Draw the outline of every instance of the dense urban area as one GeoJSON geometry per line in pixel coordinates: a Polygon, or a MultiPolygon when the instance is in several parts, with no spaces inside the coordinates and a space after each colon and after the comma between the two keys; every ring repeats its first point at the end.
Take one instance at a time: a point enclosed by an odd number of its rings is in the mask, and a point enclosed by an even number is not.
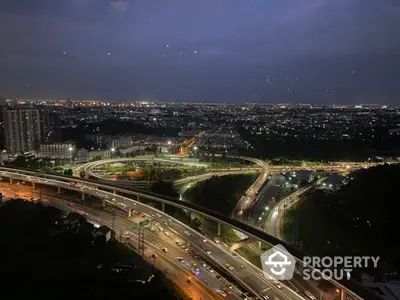
{"type": "Polygon", "coordinates": [[[123,299],[137,293],[153,298],[163,295],[164,299],[216,299],[221,296],[230,299],[397,299],[399,259],[399,246],[391,231],[399,226],[396,178],[400,178],[399,156],[400,142],[399,108],[379,105],[337,105],[247,104],[239,105],[136,102],[120,103],[91,100],[40,100],[3,98],[1,124],[1,184],[0,233],[2,258],[9,257],[1,269],[7,288],[27,269],[36,280],[30,281],[28,288],[17,292],[25,298],[44,281],[52,287],[37,292],[49,297],[61,289],[73,297],[75,287],[83,297],[123,299]],[[265,276],[263,255],[279,242],[298,260],[304,255],[379,257],[379,265],[353,268],[347,281],[322,279],[307,281],[300,274],[304,271],[297,263],[293,279],[278,281],[265,276]]]}

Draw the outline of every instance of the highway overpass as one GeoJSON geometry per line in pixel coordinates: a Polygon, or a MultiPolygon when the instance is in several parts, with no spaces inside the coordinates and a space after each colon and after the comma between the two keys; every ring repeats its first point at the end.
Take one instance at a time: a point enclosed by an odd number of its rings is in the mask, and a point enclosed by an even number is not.
{"type": "MultiPolygon", "coordinates": [[[[161,203],[164,209],[166,204],[190,211],[216,221],[219,224],[224,224],[243,233],[256,240],[267,243],[271,245],[282,244],[300,263],[305,255],[297,249],[266,233],[235,220],[198,206],[193,204],[162,196],[153,194],[123,189],[114,184],[107,184],[99,183],[93,180],[73,178],[74,177],[44,173],[40,173],[16,169],[0,167],[0,176],[18,179],[22,174],[25,181],[34,181],[38,179],[33,177],[40,177],[67,183],[71,182],[75,182],[97,188],[98,193],[101,193],[101,190],[110,191],[113,193],[118,193],[129,196],[134,196],[139,203],[141,198],[150,200],[161,203]],[[31,180],[28,176],[32,176],[31,180]]],[[[346,296],[348,295],[354,299],[379,299],[373,294],[354,281],[350,280],[331,282],[344,291],[346,296]]],[[[70,187],[62,185],[63,188],[68,188],[70,187]]],[[[74,187],[69,189],[76,190],[74,187]]],[[[84,194],[85,192],[80,191],[84,194]]]]}

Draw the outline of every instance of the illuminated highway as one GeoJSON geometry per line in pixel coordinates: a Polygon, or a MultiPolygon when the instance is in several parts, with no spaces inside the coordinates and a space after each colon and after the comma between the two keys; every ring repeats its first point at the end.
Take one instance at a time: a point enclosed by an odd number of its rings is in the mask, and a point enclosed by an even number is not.
{"type": "MultiPolygon", "coordinates": [[[[134,204],[146,213],[151,214],[160,213],[164,219],[170,217],[154,209],[129,198],[115,195],[111,192],[96,189],[97,186],[131,195],[135,195],[174,206],[188,209],[212,219],[242,231],[247,235],[265,242],[275,244],[279,243],[284,244],[287,249],[298,258],[302,258],[302,254],[296,249],[264,233],[239,222],[230,219],[194,205],[173,200],[160,198],[103,184],[99,184],[86,180],[74,180],[85,185],[80,188],[71,187],[69,183],[72,179],[67,177],[48,174],[42,175],[48,179],[36,178],[32,175],[18,174],[30,172],[19,170],[15,170],[4,168],[0,168],[2,170],[2,176],[21,180],[39,182],[43,184],[74,190],[87,194],[93,195],[105,199],[112,199],[113,196],[118,202],[134,205],[134,204]],[[56,180],[47,178],[58,178],[56,180]]],[[[279,295],[279,299],[300,299],[302,298],[284,285],[280,289],[270,281],[266,279],[257,267],[240,258],[233,257],[229,250],[220,245],[209,241],[203,242],[204,237],[185,225],[174,219],[171,226],[180,236],[184,236],[193,244],[203,250],[211,250],[209,257],[222,267],[227,263],[235,267],[231,273],[241,285],[246,287],[258,295],[265,289],[270,293],[279,295]],[[241,264],[245,267],[243,269],[239,268],[241,264]],[[190,235],[185,234],[189,231],[190,235]]],[[[369,293],[351,281],[344,281],[336,284],[341,288],[341,284],[352,285],[352,290],[347,289],[345,293],[362,300],[362,297],[357,296],[354,291],[362,295],[367,293],[370,300],[375,298],[369,293]]]]}
{"type": "MultiPolygon", "coordinates": [[[[165,235],[158,235],[148,231],[146,235],[145,252],[145,258],[156,266],[159,270],[168,270],[167,275],[174,283],[178,285],[193,299],[215,299],[219,298],[217,292],[228,288],[230,283],[223,278],[218,280],[215,271],[211,272],[198,262],[199,275],[191,274],[195,269],[191,263],[195,259],[171,242],[175,238],[173,233],[167,241],[165,235]],[[163,246],[168,248],[168,254],[162,251],[163,246]],[[153,258],[153,254],[157,255],[156,259],[153,258]],[[190,277],[190,283],[186,282],[190,277]],[[178,257],[183,259],[178,260],[178,257]]],[[[48,203],[58,208],[68,212],[75,210],[81,212],[88,213],[87,219],[93,223],[104,224],[112,228],[112,214],[108,211],[99,211],[86,206],[80,205],[60,198],[60,195],[55,195],[47,194],[45,190],[42,194],[37,190],[33,190],[25,185],[11,185],[3,183],[1,187],[3,195],[7,198],[14,198],[16,197],[28,200],[41,198],[41,201],[48,203]]],[[[131,230],[132,222],[126,219],[126,213],[120,212],[116,218],[114,225],[118,237],[123,242],[137,248],[137,233],[131,230]]],[[[229,289],[234,292],[226,299],[239,299],[239,291],[235,288],[229,289]]],[[[177,237],[176,240],[184,241],[177,237]]]]}
{"type": "MultiPolygon", "coordinates": [[[[21,174],[11,174],[7,172],[1,172],[1,176],[11,176],[15,179],[27,181],[35,181],[42,184],[69,189],[99,197],[103,197],[111,201],[114,199],[118,202],[131,206],[136,210],[143,212],[153,218],[159,219],[159,222],[169,229],[171,233],[170,237],[164,237],[172,246],[175,241],[172,234],[176,234],[176,237],[180,237],[181,239],[191,243],[193,247],[196,247],[199,253],[218,264],[222,268],[226,268],[225,264],[229,263],[234,269],[230,272],[233,277],[237,279],[240,284],[245,286],[251,290],[257,295],[266,290],[267,294],[272,297],[276,296],[280,299],[304,299],[282,284],[279,289],[271,280],[267,280],[259,269],[250,263],[240,257],[236,257],[231,254],[228,248],[220,243],[216,243],[204,237],[189,227],[165,214],[153,208],[128,198],[116,195],[87,186],[80,188],[73,188],[68,183],[49,179],[38,178],[21,174]],[[162,218],[156,217],[158,213],[162,218]],[[211,251],[209,255],[206,251],[211,251]],[[167,221],[168,225],[164,225],[167,221]]],[[[101,215],[96,215],[101,218],[101,215]]],[[[127,228],[123,225],[120,226],[127,228]]]]}

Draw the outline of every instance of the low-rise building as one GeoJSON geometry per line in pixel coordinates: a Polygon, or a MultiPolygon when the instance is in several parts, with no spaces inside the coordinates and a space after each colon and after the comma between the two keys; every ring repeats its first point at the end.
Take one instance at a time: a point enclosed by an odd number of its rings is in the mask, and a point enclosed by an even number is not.
{"type": "Polygon", "coordinates": [[[116,150],[121,148],[125,148],[132,145],[132,137],[130,136],[120,136],[112,139],[108,139],[107,144],[107,149],[111,150],[112,149],[116,150]]]}
{"type": "Polygon", "coordinates": [[[106,243],[114,239],[115,239],[115,232],[110,228],[104,225],[101,225],[94,233],[94,238],[98,241],[104,242],[106,243]]]}
{"type": "Polygon", "coordinates": [[[54,143],[50,143],[40,144],[40,146],[39,157],[46,158],[68,159],[72,160],[73,157],[75,153],[75,142],[73,141],[68,141],[66,142],[54,143]]]}
{"type": "Polygon", "coordinates": [[[110,159],[112,156],[112,151],[108,150],[98,150],[96,151],[90,151],[89,154],[89,160],[95,160],[110,159]]]}
{"type": "Polygon", "coordinates": [[[84,163],[89,162],[90,158],[89,151],[85,149],[81,149],[76,152],[76,162],[79,163],[84,163]]]}

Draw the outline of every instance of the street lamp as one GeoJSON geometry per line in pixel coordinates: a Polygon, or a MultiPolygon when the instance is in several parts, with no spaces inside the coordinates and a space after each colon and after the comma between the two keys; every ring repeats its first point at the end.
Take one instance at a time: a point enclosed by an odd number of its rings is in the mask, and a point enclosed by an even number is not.
{"type": "Polygon", "coordinates": [[[195,163],[196,165],[197,152],[198,148],[199,147],[195,146],[193,148],[195,152],[195,163]]]}
{"type": "Polygon", "coordinates": [[[168,141],[167,144],[168,144],[168,148],[169,156],[171,156],[171,146],[172,142],[170,141],[168,141]]]}
{"type": "Polygon", "coordinates": [[[115,150],[115,148],[111,148],[111,157],[113,158],[115,150]]]}
{"type": "Polygon", "coordinates": [[[70,147],[68,148],[69,152],[70,163],[72,163],[72,153],[73,149],[74,148],[70,147]]]}

